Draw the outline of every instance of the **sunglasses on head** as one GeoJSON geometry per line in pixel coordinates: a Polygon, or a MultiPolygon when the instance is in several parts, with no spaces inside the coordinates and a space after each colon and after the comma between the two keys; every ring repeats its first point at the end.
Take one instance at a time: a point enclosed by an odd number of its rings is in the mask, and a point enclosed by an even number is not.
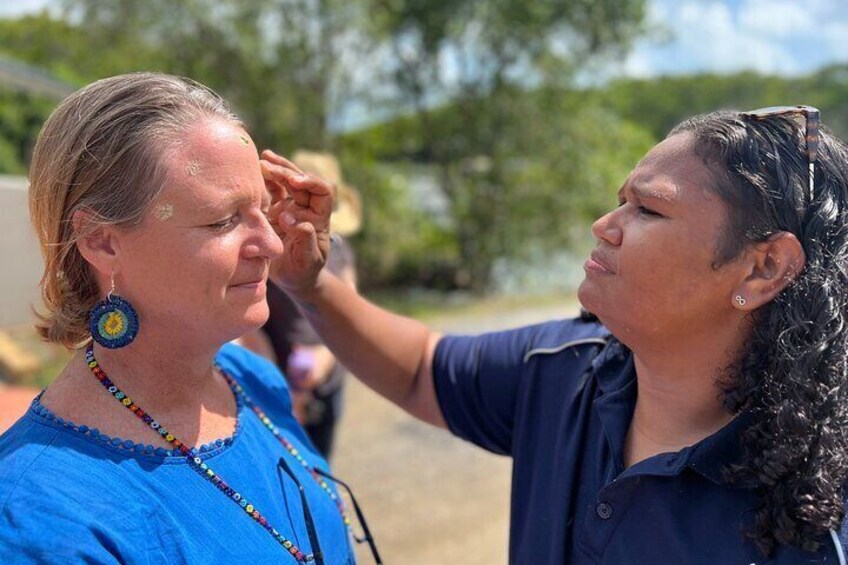
{"type": "Polygon", "coordinates": [[[820,112],[816,107],[802,105],[794,106],[774,106],[741,113],[742,117],[758,120],[763,120],[773,117],[788,117],[796,120],[804,129],[809,172],[808,183],[808,198],[812,201],[814,193],[814,175],[820,138],[820,112]]]}

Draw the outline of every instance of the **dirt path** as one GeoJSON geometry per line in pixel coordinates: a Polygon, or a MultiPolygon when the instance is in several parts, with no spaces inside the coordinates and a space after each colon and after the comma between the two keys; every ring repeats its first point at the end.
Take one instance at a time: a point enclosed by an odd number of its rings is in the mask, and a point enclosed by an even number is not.
{"type": "MultiPolygon", "coordinates": [[[[509,494],[511,461],[507,458],[492,455],[445,432],[420,423],[378,397],[353,378],[348,383],[345,414],[342,422],[333,467],[338,476],[351,484],[368,520],[385,562],[391,565],[436,565],[458,563],[466,565],[493,565],[507,563],[509,494]]],[[[505,328],[575,314],[577,307],[573,304],[494,312],[460,318],[446,318],[431,324],[442,331],[474,333],[489,329],[505,328]]],[[[359,547],[360,564],[373,563],[366,547],[359,547]]]]}

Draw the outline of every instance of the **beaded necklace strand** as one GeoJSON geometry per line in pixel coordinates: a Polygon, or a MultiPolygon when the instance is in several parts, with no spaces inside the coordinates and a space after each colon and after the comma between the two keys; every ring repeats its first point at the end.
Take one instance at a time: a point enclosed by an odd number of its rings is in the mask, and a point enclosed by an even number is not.
{"type": "MultiPolygon", "coordinates": [[[[315,561],[315,554],[305,554],[290,540],[271,526],[267,519],[242,495],[229,485],[205,463],[200,458],[195,450],[178,439],[116,386],[100,367],[93,354],[93,344],[89,344],[86,353],[86,361],[93,374],[110,394],[183,455],[191,468],[242,508],[248,516],[261,526],[291,555],[299,562],[306,563],[315,561]]],[[[281,431],[259,407],[249,397],[239,383],[216,364],[216,368],[220,371],[237,397],[256,414],[260,421],[276,438],[290,455],[304,468],[335,503],[346,527],[350,532],[351,522],[347,514],[343,500],[332,490],[326,481],[303,457],[294,445],[282,435],[281,431]]]]}

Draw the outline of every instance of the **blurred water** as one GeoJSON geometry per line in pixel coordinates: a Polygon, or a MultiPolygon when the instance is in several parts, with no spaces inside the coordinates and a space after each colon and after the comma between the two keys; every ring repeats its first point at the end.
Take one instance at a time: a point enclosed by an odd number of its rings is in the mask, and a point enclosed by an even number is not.
{"type": "Polygon", "coordinates": [[[512,259],[500,259],[495,262],[493,269],[493,279],[494,291],[499,294],[510,295],[544,295],[548,294],[574,292],[584,277],[582,266],[588,254],[580,244],[580,250],[565,250],[554,254],[540,252],[532,255],[529,259],[518,260],[512,259]]]}

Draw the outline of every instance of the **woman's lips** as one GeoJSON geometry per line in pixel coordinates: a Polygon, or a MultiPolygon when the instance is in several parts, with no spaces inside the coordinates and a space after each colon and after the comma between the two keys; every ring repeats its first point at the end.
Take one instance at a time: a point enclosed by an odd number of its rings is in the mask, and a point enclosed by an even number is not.
{"type": "Polygon", "coordinates": [[[593,251],[584,264],[584,270],[607,274],[614,274],[614,271],[608,266],[609,262],[598,253],[593,251]]]}
{"type": "Polygon", "coordinates": [[[231,288],[243,289],[252,290],[264,287],[266,283],[266,279],[264,277],[262,278],[231,285],[231,288]]]}

